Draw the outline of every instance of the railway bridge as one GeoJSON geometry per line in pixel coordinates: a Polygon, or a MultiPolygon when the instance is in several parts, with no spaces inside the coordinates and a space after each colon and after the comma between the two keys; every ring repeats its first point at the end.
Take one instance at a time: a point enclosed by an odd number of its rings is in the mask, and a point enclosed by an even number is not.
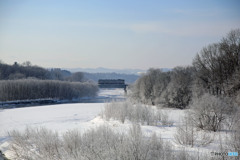
{"type": "Polygon", "coordinates": [[[125,84],[125,80],[121,79],[100,79],[99,78],[98,83],[99,88],[123,88],[125,92],[127,91],[126,88],[127,88],[127,84],[125,84]]]}

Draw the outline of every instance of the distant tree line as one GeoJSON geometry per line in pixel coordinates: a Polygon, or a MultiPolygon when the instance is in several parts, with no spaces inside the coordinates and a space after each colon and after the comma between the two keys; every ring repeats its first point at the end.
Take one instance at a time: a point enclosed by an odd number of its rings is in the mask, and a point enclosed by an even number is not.
{"type": "Polygon", "coordinates": [[[124,79],[126,83],[131,84],[129,83],[134,83],[139,77],[138,75],[130,74],[107,73],[95,73],[77,72],[71,73],[70,71],[59,69],[61,68],[55,68],[47,69],[37,66],[31,64],[31,62],[27,61],[21,64],[20,64],[16,62],[12,65],[6,64],[0,61],[0,80],[11,80],[22,79],[33,78],[45,80],[46,79],[54,80],[69,81],[75,81],[79,82],[88,81],[90,80],[97,83],[99,79],[124,79]]]}
{"type": "Polygon", "coordinates": [[[62,99],[67,99],[69,100],[86,96],[95,96],[98,90],[98,86],[94,83],[84,79],[84,74],[81,72],[72,73],[68,71],[56,68],[52,69],[47,69],[37,66],[31,65],[31,62],[24,62],[23,64],[19,64],[16,62],[12,65],[5,64],[0,61],[0,101],[22,100],[33,99],[49,98],[62,99]]]}
{"type": "Polygon", "coordinates": [[[71,82],[55,80],[48,80],[28,79],[21,79],[17,80],[1,80],[0,83],[0,101],[22,100],[33,99],[49,98],[58,99],[66,99],[71,100],[75,98],[79,98],[87,96],[95,96],[98,90],[98,86],[95,84],[88,82],[71,82]]]}
{"type": "Polygon", "coordinates": [[[233,99],[233,101],[240,104],[240,34],[240,28],[229,32],[219,43],[215,43],[203,48],[196,56],[193,61],[193,65],[186,67],[177,67],[168,72],[163,72],[159,69],[149,69],[148,72],[140,77],[132,88],[132,97],[141,102],[147,104],[154,104],[156,105],[161,104],[165,106],[177,108],[186,108],[194,99],[198,99],[207,93],[214,96],[220,97],[229,97],[233,99]]]}
{"type": "Polygon", "coordinates": [[[46,69],[36,66],[32,66],[30,62],[25,62],[21,65],[16,62],[12,65],[4,64],[5,63],[0,63],[0,78],[1,80],[14,79],[22,79],[30,77],[33,77],[39,79],[50,79],[50,74],[46,69]]]}
{"type": "Polygon", "coordinates": [[[78,72],[72,73],[66,70],[64,70],[57,68],[47,69],[37,66],[31,64],[31,62],[27,61],[21,64],[20,64],[16,62],[12,65],[4,64],[4,63],[0,61],[0,80],[11,80],[32,78],[46,80],[53,80],[70,81],[83,82],[84,80],[84,75],[82,72],[78,72]]]}

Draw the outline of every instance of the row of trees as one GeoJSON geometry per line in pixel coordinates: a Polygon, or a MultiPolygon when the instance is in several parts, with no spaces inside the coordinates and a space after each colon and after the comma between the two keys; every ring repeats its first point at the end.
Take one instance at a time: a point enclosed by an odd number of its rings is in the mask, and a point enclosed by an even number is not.
{"type": "Polygon", "coordinates": [[[19,80],[4,80],[0,81],[0,101],[22,100],[31,99],[51,98],[60,99],[67,99],[71,100],[75,98],[78,98],[88,96],[94,96],[96,95],[98,90],[98,86],[95,84],[87,82],[69,82],[65,81],[49,80],[27,79],[21,79],[19,80]]]}
{"type": "Polygon", "coordinates": [[[238,98],[240,97],[240,29],[230,31],[227,36],[218,43],[212,44],[208,46],[203,48],[196,56],[193,61],[193,66],[185,67],[175,67],[172,71],[168,72],[163,72],[158,69],[150,69],[147,73],[143,75],[138,79],[133,87],[132,92],[132,97],[143,103],[148,104],[162,104],[169,107],[182,108],[186,108],[190,103],[193,99],[197,99],[201,97],[204,93],[208,93],[212,95],[217,96],[223,97],[225,96],[232,97],[234,101],[238,102],[238,98]]]}
{"type": "Polygon", "coordinates": [[[95,96],[98,90],[98,86],[94,83],[88,82],[84,79],[84,74],[81,72],[72,73],[68,71],[59,69],[57,68],[48,70],[38,66],[33,66],[29,61],[22,63],[24,64],[19,64],[16,62],[12,65],[5,64],[0,61],[0,101],[22,100],[33,99],[51,98],[60,99],[67,99],[69,100],[86,96],[95,96]]]}
{"type": "Polygon", "coordinates": [[[32,77],[39,79],[50,79],[50,75],[48,71],[46,69],[36,66],[32,66],[30,62],[26,62],[21,65],[16,62],[12,65],[5,64],[1,62],[0,65],[0,78],[1,80],[14,79],[21,79],[25,78],[32,77]]]}

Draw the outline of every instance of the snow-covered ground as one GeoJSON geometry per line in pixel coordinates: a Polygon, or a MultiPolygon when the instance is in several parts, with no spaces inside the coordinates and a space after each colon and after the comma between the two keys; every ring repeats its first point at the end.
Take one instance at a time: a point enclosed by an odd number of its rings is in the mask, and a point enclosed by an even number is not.
{"type": "MultiPolygon", "coordinates": [[[[22,130],[28,127],[44,127],[62,133],[72,129],[78,129],[83,132],[91,128],[101,125],[108,125],[116,131],[122,132],[126,132],[131,125],[128,121],[123,124],[118,121],[113,120],[107,121],[103,120],[99,115],[103,109],[105,103],[77,103],[73,104],[67,104],[53,105],[21,108],[0,110],[0,149],[9,157],[8,146],[8,132],[14,129],[18,130],[22,130]]],[[[147,136],[155,133],[162,136],[161,137],[165,140],[169,141],[177,147],[182,147],[174,142],[174,133],[176,133],[176,127],[184,115],[185,110],[171,109],[163,109],[163,111],[169,115],[169,120],[174,122],[172,126],[142,126],[143,133],[147,136]]],[[[113,90],[100,90],[98,98],[111,99],[124,99],[124,93],[123,89],[115,89],[113,90]]],[[[206,147],[193,148],[189,147],[188,148],[189,151],[194,151],[199,150],[203,153],[210,154],[211,151],[217,150],[218,144],[217,140],[215,142],[206,147]]]]}
{"type": "MultiPolygon", "coordinates": [[[[27,126],[31,127],[33,126],[35,127],[44,126],[44,127],[59,131],[64,131],[73,128],[77,127],[84,128],[84,124],[95,118],[101,111],[103,109],[104,103],[75,103],[73,104],[65,104],[53,105],[39,106],[20,108],[10,109],[6,109],[0,110],[0,141],[6,137],[8,131],[15,129],[23,129],[27,126]]],[[[98,94],[97,99],[111,100],[112,99],[124,99],[124,89],[101,89],[98,94]]]]}
{"type": "MultiPolygon", "coordinates": [[[[96,122],[97,117],[102,110],[105,103],[75,103],[73,104],[64,104],[54,105],[38,106],[21,108],[5,109],[0,109],[0,149],[7,154],[8,146],[8,132],[15,129],[20,131],[25,129],[27,127],[44,127],[48,129],[51,129],[60,133],[76,128],[84,132],[85,130],[98,125],[97,120],[96,122]]],[[[109,101],[113,99],[120,99],[120,100],[124,99],[124,89],[101,89],[98,94],[97,101],[99,100],[105,101],[109,101]]]]}

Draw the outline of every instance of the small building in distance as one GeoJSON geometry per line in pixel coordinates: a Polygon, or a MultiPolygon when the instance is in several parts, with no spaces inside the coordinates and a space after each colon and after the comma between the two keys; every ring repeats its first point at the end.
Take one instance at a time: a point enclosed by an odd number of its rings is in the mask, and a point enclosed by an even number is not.
{"type": "Polygon", "coordinates": [[[98,83],[99,88],[122,88],[126,91],[127,84],[125,84],[125,80],[121,79],[100,79],[99,78],[98,83]]]}

